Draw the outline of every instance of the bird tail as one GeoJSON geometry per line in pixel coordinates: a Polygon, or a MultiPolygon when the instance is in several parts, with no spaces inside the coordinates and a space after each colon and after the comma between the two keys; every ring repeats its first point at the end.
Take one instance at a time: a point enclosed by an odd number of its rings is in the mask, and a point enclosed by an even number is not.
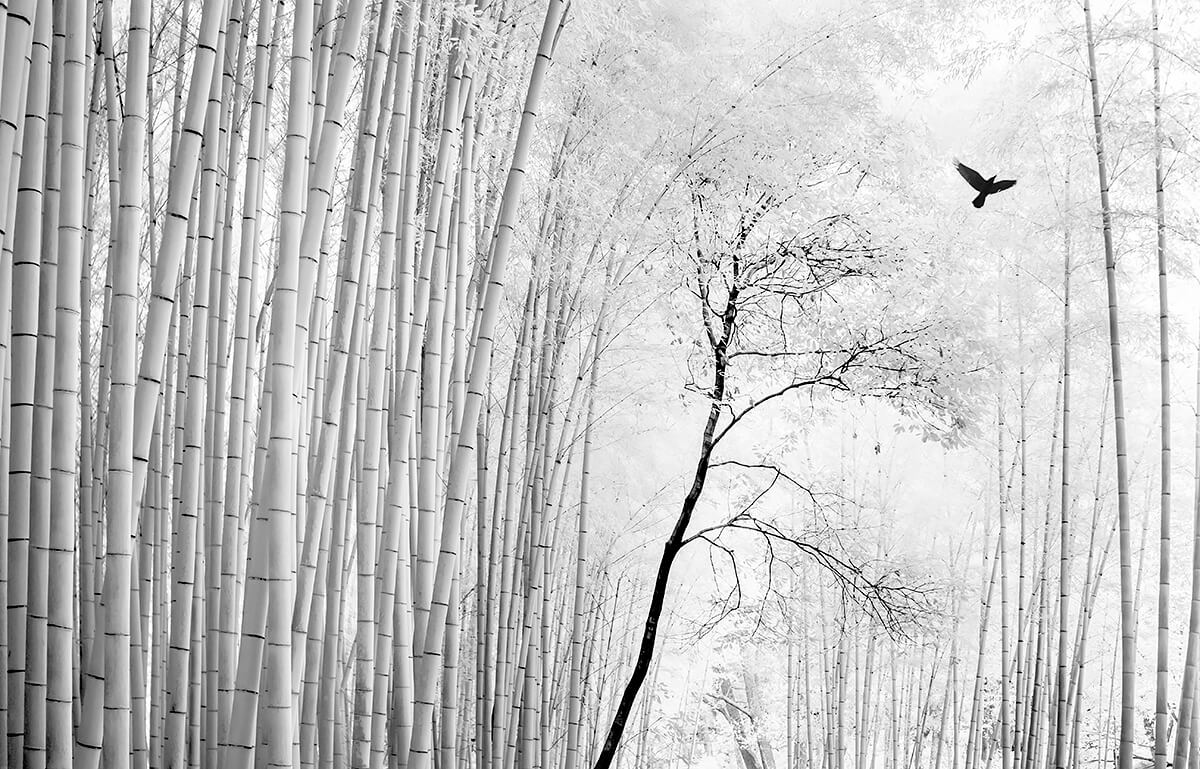
{"type": "Polygon", "coordinates": [[[972,202],[973,206],[977,208],[982,208],[987,197],[988,193],[982,191],[972,202]]]}

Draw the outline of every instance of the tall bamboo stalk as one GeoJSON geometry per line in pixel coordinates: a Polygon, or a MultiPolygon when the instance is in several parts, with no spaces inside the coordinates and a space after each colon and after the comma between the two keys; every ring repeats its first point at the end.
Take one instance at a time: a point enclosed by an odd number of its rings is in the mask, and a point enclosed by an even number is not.
{"type": "MultiPolygon", "coordinates": [[[[1055,733],[1053,737],[1054,766],[1058,769],[1066,769],[1069,763],[1067,745],[1069,694],[1068,690],[1070,582],[1071,534],[1070,521],[1071,497],[1070,489],[1071,467],[1071,422],[1070,417],[1071,395],[1071,337],[1070,294],[1071,259],[1069,227],[1065,236],[1063,283],[1062,422],[1062,454],[1059,547],[1059,617],[1057,659],[1055,733]]],[[[1068,175],[1068,193],[1066,197],[1069,206],[1069,179],[1068,175]]]]}
{"type": "MultiPolygon", "coordinates": [[[[1154,121],[1155,169],[1156,247],[1158,274],[1160,370],[1160,536],[1159,559],[1158,622],[1156,657],[1156,696],[1154,744],[1154,769],[1165,769],[1167,764],[1168,732],[1170,726],[1169,681],[1169,658],[1171,502],[1171,412],[1169,322],[1163,154],[1163,142],[1161,110],[1162,97],[1161,88],[1157,0],[1151,0],[1152,26],[1153,109],[1154,121]]],[[[1190,712],[1180,712],[1181,725],[1190,722],[1190,712]]]]}
{"type": "Polygon", "coordinates": [[[1100,196],[1108,309],[1108,327],[1110,344],[1118,499],[1121,603],[1121,718],[1118,769],[1132,769],[1135,726],[1136,649],[1136,620],[1134,610],[1134,591],[1124,387],[1119,327],[1119,307],[1109,194],[1109,182],[1104,140],[1091,7],[1089,0],[1083,0],[1092,112],[1100,196]]]}

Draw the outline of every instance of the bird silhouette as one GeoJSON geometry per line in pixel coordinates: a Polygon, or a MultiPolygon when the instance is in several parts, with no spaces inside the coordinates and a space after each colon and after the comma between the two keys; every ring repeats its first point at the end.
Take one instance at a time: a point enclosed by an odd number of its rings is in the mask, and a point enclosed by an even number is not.
{"type": "Polygon", "coordinates": [[[954,164],[957,171],[979,194],[972,202],[973,206],[977,208],[982,208],[988,195],[1010,188],[1016,184],[1016,180],[1009,179],[997,181],[995,175],[986,179],[978,172],[955,159],[954,164]]]}

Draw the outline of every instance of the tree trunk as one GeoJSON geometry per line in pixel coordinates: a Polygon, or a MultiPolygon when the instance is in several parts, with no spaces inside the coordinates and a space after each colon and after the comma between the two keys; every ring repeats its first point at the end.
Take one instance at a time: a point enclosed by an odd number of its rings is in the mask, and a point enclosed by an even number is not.
{"type": "Polygon", "coordinates": [[[1109,194],[1109,181],[1102,126],[1102,116],[1090,0],[1084,0],[1086,38],[1104,242],[1108,307],[1108,321],[1113,387],[1113,400],[1118,501],[1121,590],[1121,697],[1122,707],[1118,769],[1133,769],[1133,741],[1135,736],[1136,628],[1129,492],[1124,386],[1119,328],[1119,308],[1109,194]]]}

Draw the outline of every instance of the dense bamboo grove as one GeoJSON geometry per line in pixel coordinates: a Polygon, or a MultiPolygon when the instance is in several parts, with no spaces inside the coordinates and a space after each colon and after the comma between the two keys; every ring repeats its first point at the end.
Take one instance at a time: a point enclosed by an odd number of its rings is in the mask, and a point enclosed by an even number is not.
{"type": "MultiPolygon", "coordinates": [[[[588,426],[605,323],[570,271],[538,269],[528,277],[516,354],[494,352],[518,212],[539,104],[567,8],[557,0],[546,4],[539,36],[519,40],[508,7],[417,3],[230,3],[9,3],[3,10],[2,168],[4,345],[4,549],[6,766],[448,766],[475,750],[479,766],[584,764],[594,750],[603,628],[612,628],[617,595],[593,578],[586,555],[588,426]],[[587,349],[568,348],[568,336],[583,333],[587,349]]],[[[539,235],[548,245],[568,236],[548,201],[539,235]]],[[[585,269],[603,275],[602,257],[585,269]]]]}
{"type": "Polygon", "coordinates": [[[1194,156],[1195,8],[1150,0],[1140,9],[985,4],[1013,30],[955,3],[730,4],[475,0],[0,0],[0,642],[1,768],[300,767],[512,769],[735,766],[747,769],[1085,769],[1090,765],[1186,769],[1200,760],[1200,437],[1180,443],[1200,396],[1196,335],[1194,156]],[[1018,167],[1020,185],[971,209],[945,145],[1018,167]],[[986,105],[955,113],[931,82],[944,80],[986,105]],[[1030,75],[1020,45],[1069,63],[1030,75]],[[977,134],[947,143],[939,108],[977,134]],[[968,39],[1011,36],[1021,44],[977,53],[968,39]],[[1031,114],[1001,117],[992,95],[1031,114]]]}

